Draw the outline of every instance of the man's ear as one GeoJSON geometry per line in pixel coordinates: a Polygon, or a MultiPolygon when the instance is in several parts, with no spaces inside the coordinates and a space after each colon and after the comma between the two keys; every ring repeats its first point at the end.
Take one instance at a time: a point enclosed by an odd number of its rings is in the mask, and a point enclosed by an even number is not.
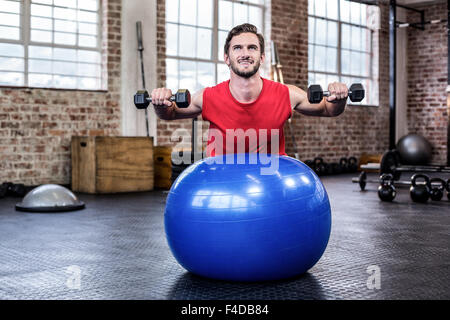
{"type": "Polygon", "coordinates": [[[229,59],[229,58],[228,54],[224,53],[224,62],[228,65],[226,66],[230,66],[229,59]]]}
{"type": "Polygon", "coordinates": [[[261,56],[261,64],[263,64],[265,60],[265,53],[262,53],[261,56]]]}

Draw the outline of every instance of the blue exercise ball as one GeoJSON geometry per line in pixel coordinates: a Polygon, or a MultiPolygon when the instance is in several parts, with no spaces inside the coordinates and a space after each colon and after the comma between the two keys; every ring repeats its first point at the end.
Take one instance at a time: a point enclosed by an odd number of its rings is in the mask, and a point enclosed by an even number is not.
{"type": "Polygon", "coordinates": [[[302,274],[315,265],[325,251],[331,231],[331,211],[327,192],[317,175],[305,164],[288,156],[247,154],[222,155],[201,160],[188,167],[174,182],[167,197],[165,213],[165,231],[169,246],[176,260],[187,270],[197,275],[216,279],[238,281],[261,281],[287,278],[302,274]]]}

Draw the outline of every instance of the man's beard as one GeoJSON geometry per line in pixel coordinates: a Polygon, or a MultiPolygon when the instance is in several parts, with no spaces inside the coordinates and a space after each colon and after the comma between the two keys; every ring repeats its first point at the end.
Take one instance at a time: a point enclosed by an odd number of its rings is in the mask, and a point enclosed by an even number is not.
{"type": "Polygon", "coordinates": [[[251,77],[258,72],[260,65],[260,60],[254,62],[254,68],[248,71],[241,71],[238,69],[238,65],[237,65],[232,61],[230,61],[230,67],[235,74],[244,78],[249,78],[251,77]]]}

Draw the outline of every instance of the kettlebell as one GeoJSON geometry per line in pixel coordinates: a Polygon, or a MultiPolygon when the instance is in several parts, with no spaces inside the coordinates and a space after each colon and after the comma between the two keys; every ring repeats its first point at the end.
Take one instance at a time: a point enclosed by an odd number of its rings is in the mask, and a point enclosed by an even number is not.
{"type": "Polygon", "coordinates": [[[361,191],[364,191],[366,186],[367,180],[367,175],[365,171],[362,171],[359,176],[358,179],[358,181],[360,188],[361,191]]]}
{"type": "Polygon", "coordinates": [[[411,178],[410,196],[413,201],[416,202],[424,203],[428,201],[430,194],[430,179],[427,175],[423,174],[414,174],[411,178]],[[420,184],[416,184],[418,179],[424,179],[424,183],[420,184]]]}
{"type": "Polygon", "coordinates": [[[357,160],[356,157],[353,156],[348,158],[347,163],[348,171],[351,172],[356,172],[358,168],[357,160]]]}
{"type": "Polygon", "coordinates": [[[341,172],[344,173],[348,172],[348,161],[345,157],[341,157],[343,158],[340,158],[339,164],[341,168],[341,172]]]}
{"type": "Polygon", "coordinates": [[[382,174],[380,177],[380,185],[378,189],[378,194],[379,198],[383,201],[391,202],[395,197],[396,196],[396,192],[395,188],[393,184],[394,178],[392,174],[382,174]]]}
{"type": "Polygon", "coordinates": [[[430,191],[430,196],[431,200],[435,201],[439,201],[442,199],[444,192],[444,191],[446,188],[446,183],[443,179],[439,178],[435,177],[437,178],[431,178],[430,181],[431,190],[430,191]],[[433,182],[438,183],[433,185],[433,182]]]}
{"type": "Polygon", "coordinates": [[[323,158],[319,157],[315,157],[313,161],[314,161],[314,171],[320,176],[325,174],[326,168],[324,163],[323,158]]]}
{"type": "Polygon", "coordinates": [[[447,199],[450,200],[450,178],[448,178],[446,182],[446,183],[447,199]]]}

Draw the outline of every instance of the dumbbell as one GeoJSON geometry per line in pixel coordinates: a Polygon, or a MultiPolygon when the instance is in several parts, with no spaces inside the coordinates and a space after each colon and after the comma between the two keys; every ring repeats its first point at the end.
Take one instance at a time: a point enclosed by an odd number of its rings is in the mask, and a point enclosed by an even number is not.
{"type": "MultiPolygon", "coordinates": [[[[179,89],[170,99],[170,101],[174,101],[180,109],[181,108],[186,108],[190,105],[191,99],[190,92],[186,89],[179,89]]],[[[152,101],[152,100],[149,95],[149,93],[145,90],[139,90],[134,96],[134,103],[137,109],[146,109],[148,106],[152,101]]]]}
{"type": "MultiPolygon", "coordinates": [[[[323,91],[321,86],[319,85],[310,85],[307,91],[308,101],[311,103],[320,103],[322,100],[324,96],[330,96],[330,92],[328,91],[323,91]]],[[[349,97],[352,102],[359,102],[363,100],[365,96],[365,91],[361,83],[355,83],[350,86],[348,93],[349,97]]]]}

